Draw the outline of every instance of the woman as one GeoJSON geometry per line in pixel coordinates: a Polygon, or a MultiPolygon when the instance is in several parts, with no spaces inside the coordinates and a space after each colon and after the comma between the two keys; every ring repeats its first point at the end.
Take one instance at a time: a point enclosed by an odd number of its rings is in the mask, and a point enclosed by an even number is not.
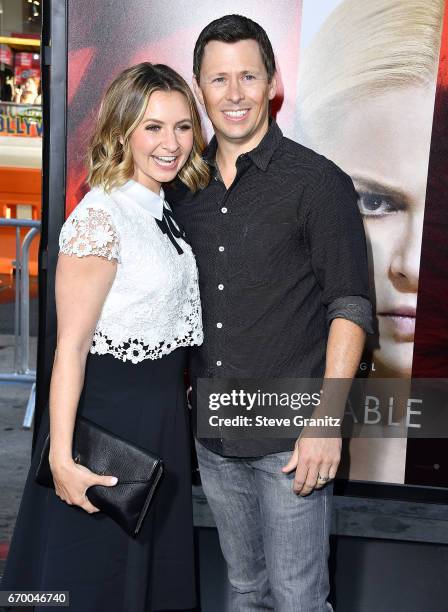
{"type": "Polygon", "coordinates": [[[40,79],[36,77],[28,77],[25,81],[23,86],[20,90],[16,91],[14,98],[14,102],[22,104],[41,104],[40,85],[40,79]]]}
{"type": "Polygon", "coordinates": [[[419,263],[428,162],[444,0],[381,0],[371,3],[343,0],[326,21],[304,54],[299,77],[299,127],[303,141],[333,160],[351,175],[360,196],[359,205],[364,221],[371,257],[372,287],[378,319],[378,337],[372,339],[373,367],[377,376],[394,376],[407,377],[411,375],[419,263]]]}
{"type": "MultiPolygon", "coordinates": [[[[372,377],[390,377],[411,378],[420,256],[428,164],[444,0],[378,0],[374,3],[343,0],[323,24],[304,54],[300,69],[298,105],[301,140],[334,161],[351,176],[359,195],[360,212],[363,216],[370,258],[371,289],[377,317],[377,334],[367,339],[368,356],[361,365],[361,372],[372,377]]],[[[352,440],[350,477],[393,482],[404,482],[406,439],[352,440]]]]}
{"type": "Polygon", "coordinates": [[[77,612],[143,612],[191,608],[195,605],[189,443],[183,376],[186,346],[202,343],[202,327],[196,265],[190,248],[173,222],[161,186],[178,176],[193,191],[207,183],[208,170],[200,155],[203,145],[200,120],[191,91],[183,79],[167,66],[142,63],[124,71],[112,82],[103,99],[89,151],[89,191],[64,224],[60,237],[60,253],[56,275],[58,337],[50,391],[49,414],[40,429],[38,443],[26,485],[2,585],[2,589],[70,590],[70,609],[77,612]],[[71,449],[76,414],[81,414],[113,433],[163,458],[164,474],[139,536],[134,540],[89,501],[85,492],[91,485],[116,486],[114,474],[97,475],[73,461],[71,449]],[[56,490],[33,483],[42,442],[50,428],[50,463],[56,490]]]}

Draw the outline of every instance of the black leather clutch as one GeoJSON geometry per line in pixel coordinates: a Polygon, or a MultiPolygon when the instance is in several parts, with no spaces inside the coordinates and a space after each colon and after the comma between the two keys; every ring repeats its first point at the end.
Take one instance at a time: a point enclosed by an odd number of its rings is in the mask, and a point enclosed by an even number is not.
{"type": "MultiPolygon", "coordinates": [[[[139,532],[155,491],[157,484],[163,474],[163,464],[160,458],[124,440],[83,417],[77,417],[73,438],[73,455],[74,461],[101,475],[107,474],[118,478],[117,484],[111,487],[95,485],[88,488],[86,494],[90,502],[115,521],[129,534],[135,537],[139,532]]],[[[37,483],[55,488],[49,462],[50,437],[48,435],[45,441],[35,479],[37,483]]]]}

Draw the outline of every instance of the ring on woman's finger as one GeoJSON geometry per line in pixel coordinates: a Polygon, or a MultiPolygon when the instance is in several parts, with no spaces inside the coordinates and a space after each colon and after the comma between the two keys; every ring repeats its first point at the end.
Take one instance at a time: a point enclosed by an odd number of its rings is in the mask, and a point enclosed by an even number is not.
{"type": "Polygon", "coordinates": [[[323,476],[319,474],[318,475],[318,479],[317,477],[318,482],[326,483],[327,482],[331,479],[330,478],[329,476],[323,476]]]}

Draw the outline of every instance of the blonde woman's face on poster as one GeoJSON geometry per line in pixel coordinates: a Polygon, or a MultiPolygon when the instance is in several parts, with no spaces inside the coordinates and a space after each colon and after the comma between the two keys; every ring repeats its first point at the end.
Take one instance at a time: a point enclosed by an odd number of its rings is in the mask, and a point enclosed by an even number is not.
{"type": "Polygon", "coordinates": [[[405,87],[356,102],[335,132],[339,135],[339,142],[319,149],[344,169],[352,178],[359,195],[359,207],[363,217],[368,245],[372,292],[378,323],[378,335],[371,340],[374,367],[377,375],[411,376],[425,197],[435,89],[419,87],[405,87]]]}

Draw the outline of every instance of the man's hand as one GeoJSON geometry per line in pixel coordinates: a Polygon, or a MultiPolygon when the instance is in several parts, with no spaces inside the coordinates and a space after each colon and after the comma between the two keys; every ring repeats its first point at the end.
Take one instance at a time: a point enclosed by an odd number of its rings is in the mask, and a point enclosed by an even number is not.
{"type": "MultiPolygon", "coordinates": [[[[365,331],[354,322],[341,318],[335,318],[330,325],[326,356],[326,367],[323,383],[324,401],[327,397],[326,405],[320,405],[318,410],[312,416],[324,416],[328,414],[343,419],[345,404],[350,387],[351,381],[357,370],[362,353],[365,339],[365,331]],[[339,379],[338,384],[331,387],[333,379],[339,379]]],[[[289,461],[282,469],[282,473],[288,473],[295,469],[295,475],[293,490],[297,495],[306,496],[316,488],[322,488],[328,481],[335,478],[341,456],[342,442],[339,430],[336,437],[325,437],[325,433],[318,438],[314,437],[311,429],[305,427],[296,442],[294,450],[289,461]]],[[[336,433],[336,429],[332,428],[328,433],[336,433]]]]}
{"type": "Polygon", "coordinates": [[[340,437],[332,438],[313,438],[300,436],[296,441],[294,450],[289,461],[282,469],[282,473],[288,473],[295,469],[295,477],[293,485],[293,489],[294,493],[303,496],[310,494],[316,488],[321,488],[326,484],[326,480],[318,480],[319,475],[321,478],[331,480],[335,478],[341,455],[342,442],[340,437]]]}

